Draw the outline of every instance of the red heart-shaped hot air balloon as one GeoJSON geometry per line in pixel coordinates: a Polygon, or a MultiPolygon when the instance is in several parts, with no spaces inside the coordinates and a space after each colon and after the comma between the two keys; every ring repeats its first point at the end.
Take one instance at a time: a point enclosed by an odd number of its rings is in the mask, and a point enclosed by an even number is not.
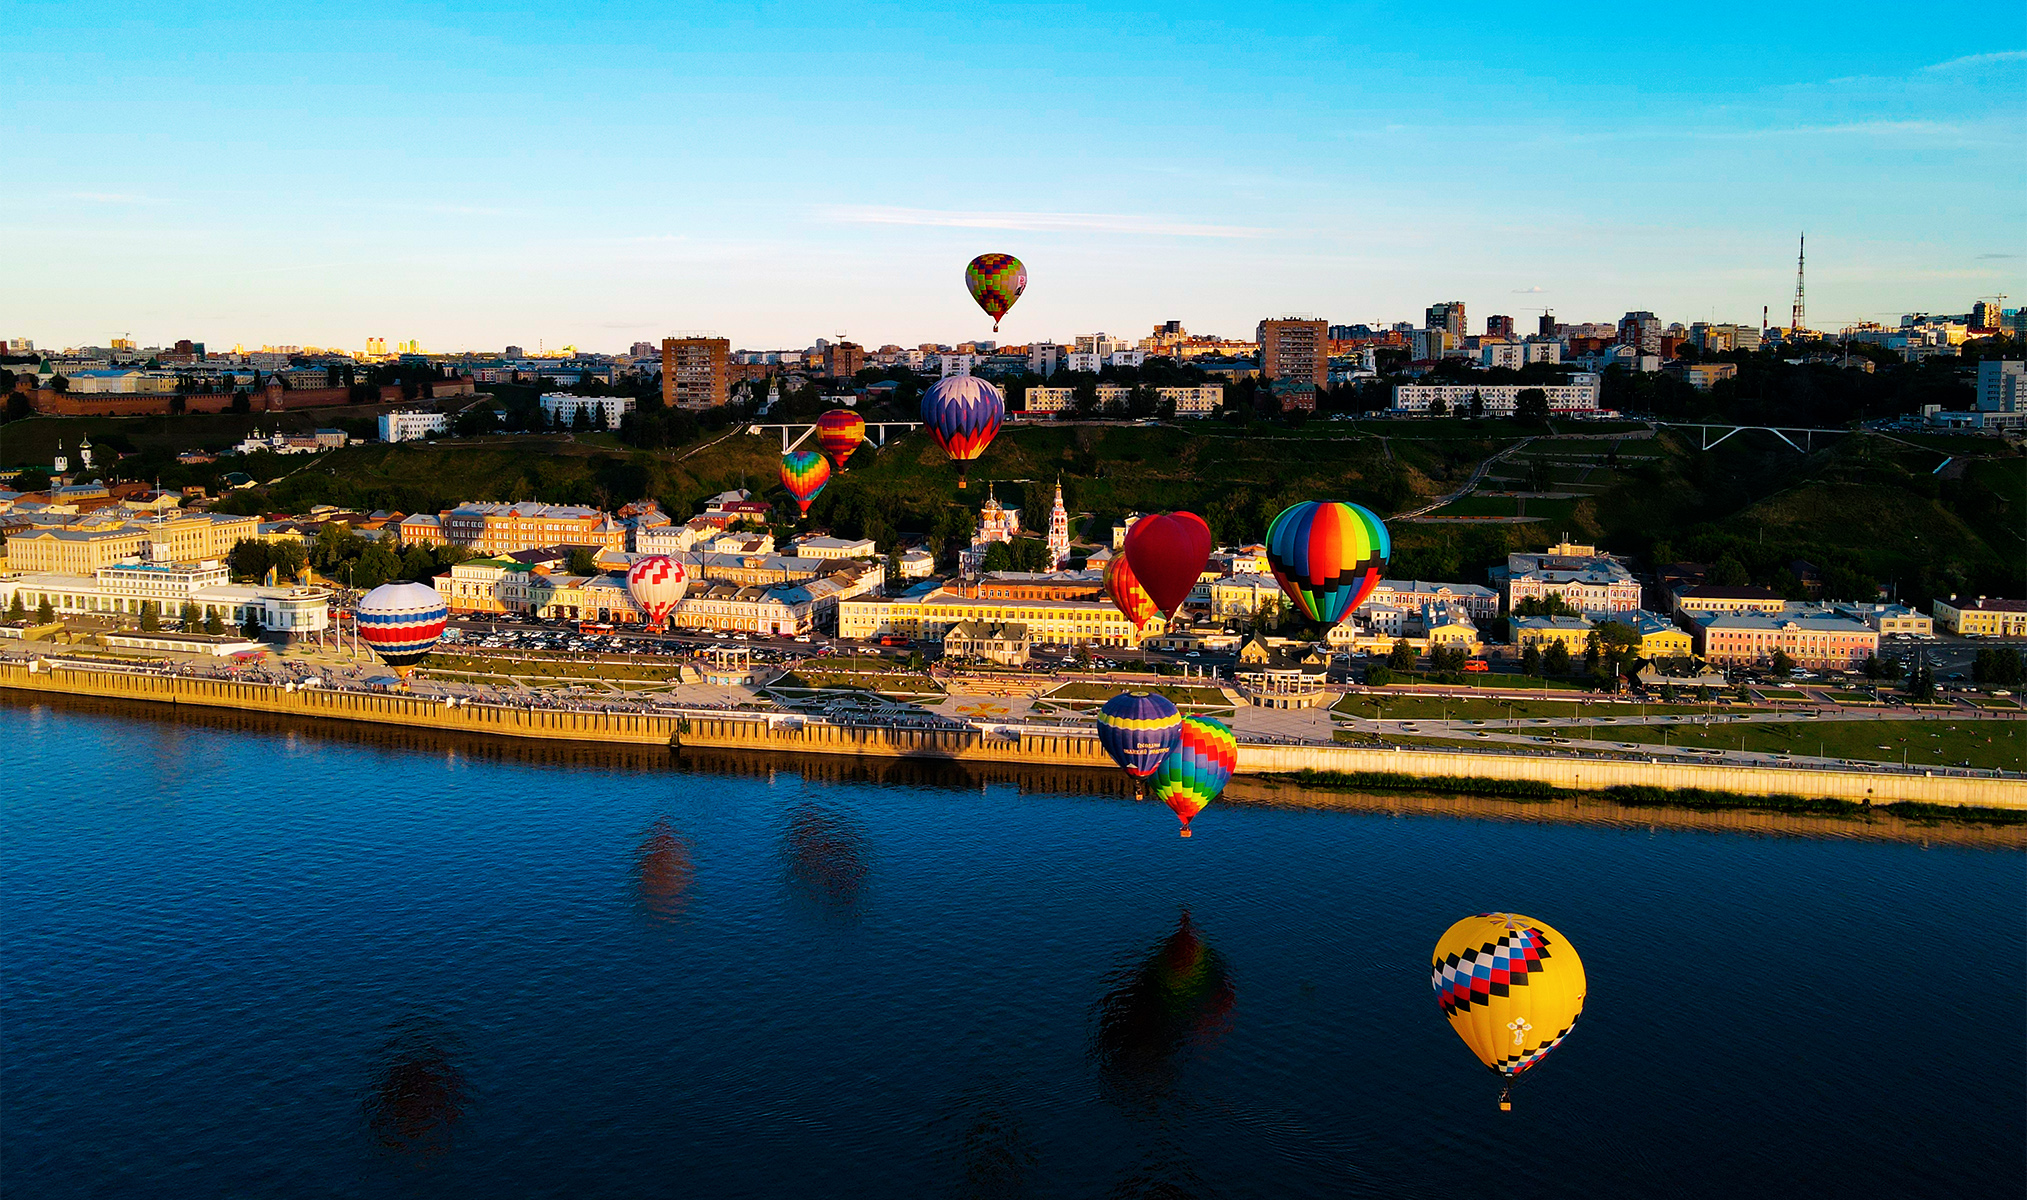
{"type": "Polygon", "coordinates": [[[1212,535],[1206,523],[1193,513],[1181,512],[1145,516],[1134,524],[1125,541],[1124,553],[1132,572],[1165,619],[1171,619],[1197,583],[1212,550],[1212,535]]]}

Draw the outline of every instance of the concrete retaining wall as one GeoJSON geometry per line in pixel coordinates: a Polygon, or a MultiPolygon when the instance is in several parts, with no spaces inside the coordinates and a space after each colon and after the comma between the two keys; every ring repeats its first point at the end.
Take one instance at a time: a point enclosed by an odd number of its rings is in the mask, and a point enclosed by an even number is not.
{"type": "MultiPolygon", "coordinates": [[[[60,666],[32,672],[22,663],[0,663],[0,688],[380,724],[510,737],[777,753],[1109,768],[1111,764],[1094,736],[1069,733],[986,735],[971,731],[841,726],[812,723],[793,717],[737,714],[694,716],[523,708],[480,704],[449,706],[430,698],[398,693],[368,693],[311,688],[292,691],[270,684],[60,666]]],[[[1238,771],[1256,774],[1291,774],[1306,770],[1349,773],[1384,772],[1425,778],[1468,777],[1534,781],[1575,790],[1596,790],[1619,785],[1870,801],[2027,808],[2027,784],[2014,780],[1642,762],[1353,748],[1244,745],[1240,748],[1238,771]]]]}

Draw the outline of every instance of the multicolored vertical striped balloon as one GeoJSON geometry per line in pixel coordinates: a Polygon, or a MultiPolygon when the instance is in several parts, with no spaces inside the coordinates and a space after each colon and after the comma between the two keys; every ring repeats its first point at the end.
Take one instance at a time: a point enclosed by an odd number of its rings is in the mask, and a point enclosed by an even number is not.
{"type": "Polygon", "coordinates": [[[816,434],[819,445],[834,461],[837,467],[843,469],[848,459],[864,441],[866,433],[866,423],[860,415],[848,409],[839,408],[825,411],[816,421],[816,434]]]}
{"type": "Polygon", "coordinates": [[[1119,766],[1135,778],[1144,779],[1155,773],[1176,743],[1180,734],[1181,718],[1176,706],[1159,694],[1132,690],[1115,695],[1102,706],[1096,719],[1100,744],[1119,766]]]}
{"type": "Polygon", "coordinates": [[[932,436],[958,466],[960,489],[966,486],[964,475],[969,462],[982,454],[999,430],[1006,413],[1004,397],[994,385],[981,378],[965,375],[953,375],[941,379],[926,391],[921,402],[921,415],[932,436]]]}
{"type": "Polygon", "coordinates": [[[1177,744],[1153,775],[1153,794],[1172,809],[1182,823],[1181,836],[1191,837],[1190,822],[1220,794],[1235,768],[1237,745],[1232,729],[1212,717],[1188,716],[1181,720],[1177,744]]]}
{"type": "Polygon", "coordinates": [[[994,321],[994,332],[998,331],[999,321],[1021,296],[1028,282],[1024,265],[1012,255],[1000,253],[986,253],[976,257],[967,265],[965,276],[967,289],[974,300],[994,321]]]}
{"type": "Polygon", "coordinates": [[[435,588],[411,581],[386,584],[367,592],[355,609],[356,632],[399,677],[406,679],[436,645],[447,624],[449,609],[435,588]]]}
{"type": "Polygon", "coordinates": [[[1392,546],[1385,524],[1372,512],[1356,504],[1333,502],[1301,502],[1282,511],[1269,526],[1265,552],[1273,574],[1300,614],[1328,626],[1335,625],[1367,598],[1379,583],[1392,546]]]}
{"type": "Polygon", "coordinates": [[[1138,629],[1144,627],[1149,619],[1158,615],[1154,602],[1135,577],[1124,553],[1116,553],[1106,563],[1103,576],[1104,587],[1116,606],[1138,629]]]}
{"type": "Polygon", "coordinates": [[[830,479],[831,469],[828,461],[819,451],[789,451],[782,456],[780,476],[783,486],[797,502],[801,513],[806,515],[811,504],[830,479]]]}

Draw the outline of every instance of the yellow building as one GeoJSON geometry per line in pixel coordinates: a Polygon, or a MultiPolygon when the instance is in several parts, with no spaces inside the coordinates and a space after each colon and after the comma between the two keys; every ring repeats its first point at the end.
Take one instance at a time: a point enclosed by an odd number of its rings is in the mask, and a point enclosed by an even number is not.
{"type": "Polygon", "coordinates": [[[74,576],[89,576],[98,569],[123,559],[144,554],[153,539],[150,532],[137,526],[123,525],[88,529],[33,529],[8,535],[8,570],[23,573],[50,573],[74,576]]]}
{"type": "Polygon", "coordinates": [[[1620,619],[1622,623],[1629,625],[1638,637],[1632,646],[1638,654],[1649,659],[1687,658],[1693,655],[1694,639],[1692,634],[1657,614],[1646,612],[1637,612],[1620,619]]]}
{"type": "MultiPolygon", "coordinates": [[[[527,549],[562,545],[595,547],[625,551],[627,530],[602,511],[593,508],[521,502],[517,503],[469,503],[443,513],[440,518],[443,537],[452,544],[467,548],[479,555],[499,555],[527,549]]],[[[406,521],[402,525],[403,538],[409,537],[410,527],[406,521]]]]}
{"type": "Polygon", "coordinates": [[[169,546],[168,560],[181,563],[225,558],[239,541],[257,539],[259,523],[257,517],[223,514],[189,513],[138,522],[137,526],[149,532],[151,542],[169,546]]]}
{"type": "Polygon", "coordinates": [[[2027,602],[1984,597],[1962,598],[1952,595],[1947,602],[1939,598],[1932,602],[1934,617],[1948,632],[1961,636],[2018,638],[2027,636],[2027,602]]]}
{"type": "Polygon", "coordinates": [[[918,597],[894,599],[859,598],[840,601],[838,608],[838,634],[842,638],[865,639],[888,635],[939,641],[951,627],[962,622],[1024,625],[1036,644],[1083,644],[1133,647],[1166,631],[1165,622],[1157,615],[1138,631],[1113,604],[1087,601],[971,599],[939,588],[918,597]]]}
{"type": "Polygon", "coordinates": [[[1510,619],[1514,645],[1523,648],[1532,644],[1544,649],[1556,641],[1563,643],[1574,656],[1585,653],[1593,626],[1589,621],[1576,617],[1556,616],[1552,617],[1519,617],[1510,619]]]}

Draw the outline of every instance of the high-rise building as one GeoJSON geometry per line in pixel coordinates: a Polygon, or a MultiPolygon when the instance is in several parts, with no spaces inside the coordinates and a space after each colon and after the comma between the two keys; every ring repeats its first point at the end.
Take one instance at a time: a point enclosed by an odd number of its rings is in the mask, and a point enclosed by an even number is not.
{"type": "Polygon", "coordinates": [[[1514,318],[1508,315],[1492,315],[1487,318],[1486,329],[1486,336],[1511,338],[1515,336],[1515,325],[1514,318]]]}
{"type": "Polygon", "coordinates": [[[630,346],[629,357],[639,358],[653,356],[656,352],[656,348],[651,342],[637,341],[630,346]]]}
{"type": "Polygon", "coordinates": [[[1263,320],[1258,324],[1256,336],[1260,346],[1262,376],[1271,381],[1286,380],[1304,382],[1320,387],[1326,382],[1328,366],[1327,343],[1327,323],[1319,319],[1284,318],[1263,320]]]}
{"type": "Polygon", "coordinates": [[[507,345],[503,351],[503,357],[512,358],[520,358],[525,357],[525,351],[523,347],[516,345],[507,345]]]}
{"type": "Polygon", "coordinates": [[[849,381],[864,366],[865,358],[863,347],[848,340],[825,346],[823,358],[826,374],[836,380],[849,381]]]}
{"type": "Polygon", "coordinates": [[[1465,303],[1461,301],[1438,302],[1428,308],[1425,314],[1426,328],[1443,330],[1459,339],[1467,335],[1465,303]]]}
{"type": "Polygon", "coordinates": [[[1538,321],[1538,336],[1545,338],[1558,337],[1559,327],[1550,310],[1545,309],[1538,321]]]}
{"type": "Polygon", "coordinates": [[[2000,317],[1998,307],[1980,299],[1972,306],[1969,323],[1972,328],[1986,329],[2000,327],[2000,317]]]}
{"type": "MultiPolygon", "coordinates": [[[[386,339],[382,337],[368,337],[366,344],[366,352],[367,356],[380,357],[386,355],[386,339]]],[[[184,343],[178,342],[179,352],[184,343]]]]}
{"type": "Polygon", "coordinates": [[[669,337],[662,340],[663,399],[670,408],[701,409],[722,406],[729,402],[728,356],[730,352],[728,339],[699,336],[695,337],[669,337]]]}
{"type": "Polygon", "coordinates": [[[1654,313],[1644,311],[1626,313],[1618,325],[1618,344],[1636,347],[1641,354],[1659,354],[1662,331],[1662,325],[1654,313]]]}

